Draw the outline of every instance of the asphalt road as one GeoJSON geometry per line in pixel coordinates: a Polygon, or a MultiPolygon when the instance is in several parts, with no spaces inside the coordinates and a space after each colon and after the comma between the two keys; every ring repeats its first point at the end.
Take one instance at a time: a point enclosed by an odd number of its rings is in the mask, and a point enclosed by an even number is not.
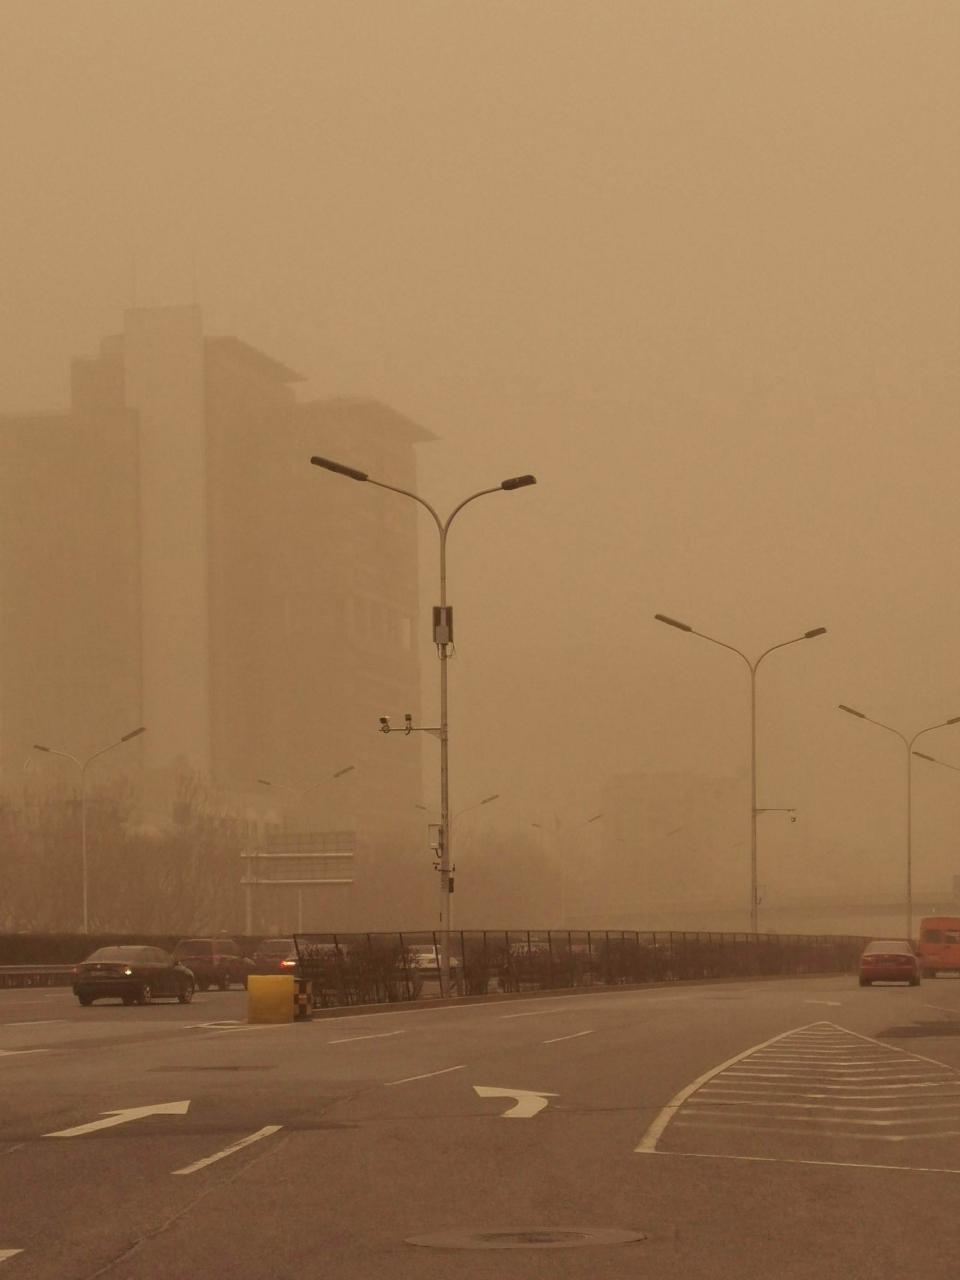
{"type": "Polygon", "coordinates": [[[0,1280],[185,1280],[323,1277],[327,1280],[651,1276],[659,1280],[899,1277],[956,1280],[960,1264],[960,982],[946,978],[906,987],[859,988],[851,977],[617,991],[340,1017],[278,1027],[247,1026],[244,992],[199,995],[192,1005],[80,1007],[68,992],[0,992],[0,1280]],[[436,1249],[406,1242],[415,1235],[511,1233],[524,1248],[436,1249]],[[602,1245],[582,1243],[594,1228],[642,1233],[642,1240],[602,1245]]]}

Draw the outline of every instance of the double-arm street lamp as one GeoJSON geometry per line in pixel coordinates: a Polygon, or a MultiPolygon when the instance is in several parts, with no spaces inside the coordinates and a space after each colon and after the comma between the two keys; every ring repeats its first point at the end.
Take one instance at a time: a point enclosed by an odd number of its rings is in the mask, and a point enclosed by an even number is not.
{"type": "Polygon", "coordinates": [[[86,776],[89,765],[99,757],[145,732],[145,727],[141,726],[125,735],[115,742],[95,753],[83,762],[71,754],[39,744],[34,744],[35,750],[71,760],[79,768],[81,781],[81,793],[80,797],[81,817],[82,890],[83,908],[83,934],[89,934],[87,845],[86,804],[86,776]]]}
{"type": "Polygon", "coordinates": [[[802,641],[818,637],[826,633],[826,628],[820,627],[807,631],[798,637],[772,646],[766,650],[753,662],[739,649],[695,630],[691,626],[661,614],[654,617],[662,623],[697,636],[737,654],[745,663],[750,673],[751,707],[751,798],[750,807],[751,829],[751,871],[750,910],[751,932],[755,935],[758,931],[757,843],[757,813],[765,811],[757,809],[756,689],[757,670],[764,658],[774,651],[802,641]]]}
{"type": "Polygon", "coordinates": [[[839,704],[839,709],[896,735],[904,744],[906,748],[907,777],[906,836],[906,939],[912,939],[913,894],[912,889],[912,759],[914,743],[923,735],[939,728],[960,723],[959,715],[920,730],[909,739],[897,729],[877,721],[857,710],[843,704],[839,704]]]}
{"type": "MultiPolygon", "coordinates": [[[[554,824],[554,857],[557,867],[560,890],[560,928],[566,928],[567,912],[567,876],[560,850],[560,841],[562,836],[566,836],[602,819],[605,815],[601,812],[581,822],[571,825],[564,826],[556,816],[554,824]]],[[[533,822],[532,826],[542,831],[546,829],[539,823],[533,822]]]]}
{"type": "Polygon", "coordinates": [[[359,482],[365,482],[412,499],[429,512],[436,525],[439,535],[439,581],[440,603],[433,610],[433,638],[440,662],[440,722],[437,734],[440,743],[441,909],[441,990],[443,995],[449,994],[451,983],[450,961],[451,823],[449,795],[448,652],[453,640],[453,624],[452,609],[447,603],[446,586],[447,573],[446,558],[447,539],[452,521],[466,505],[483,496],[501,491],[510,491],[536,484],[535,476],[529,474],[506,479],[496,486],[473,493],[456,505],[444,521],[430,503],[414,492],[373,479],[367,473],[315,455],[311,460],[312,464],[359,482]]]}
{"type": "MultiPolygon", "coordinates": [[[[326,784],[347,774],[354,770],[355,766],[350,765],[300,791],[285,784],[261,778],[257,781],[262,785],[289,792],[295,799],[298,809],[306,797],[326,784]]],[[[252,870],[247,871],[247,933],[251,933],[251,923],[252,913],[251,904],[252,870]]],[[[297,908],[298,932],[303,933],[303,906],[302,885],[297,885],[297,908]]]]}

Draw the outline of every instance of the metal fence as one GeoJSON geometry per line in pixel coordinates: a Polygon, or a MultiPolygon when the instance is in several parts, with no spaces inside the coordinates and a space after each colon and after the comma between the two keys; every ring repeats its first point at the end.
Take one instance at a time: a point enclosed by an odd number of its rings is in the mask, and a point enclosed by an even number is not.
{"type": "MultiPolygon", "coordinates": [[[[458,931],[451,933],[451,969],[456,993],[470,995],[713,978],[735,978],[854,972],[867,938],[846,936],[752,935],[746,933],[595,931],[458,931]]],[[[314,1008],[415,1000],[439,996],[440,933],[301,934],[294,936],[302,977],[311,983],[314,1008]]]]}
{"type": "Polygon", "coordinates": [[[73,966],[65,965],[13,965],[9,966],[0,966],[0,989],[45,986],[70,986],[72,981],[73,966]]]}

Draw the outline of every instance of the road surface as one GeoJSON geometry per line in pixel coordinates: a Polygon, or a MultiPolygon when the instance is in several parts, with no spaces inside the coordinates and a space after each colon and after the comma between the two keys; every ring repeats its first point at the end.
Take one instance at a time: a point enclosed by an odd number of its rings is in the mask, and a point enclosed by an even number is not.
{"type": "Polygon", "coordinates": [[[662,987],[342,1016],[280,1027],[246,1025],[244,992],[206,993],[189,1006],[99,1004],[82,1010],[67,991],[0,992],[0,1280],[184,1280],[322,1277],[333,1280],[651,1276],[658,1280],[901,1277],[956,1280],[960,1266],[960,982],[945,978],[910,987],[859,988],[853,976],[662,987]],[[593,1243],[589,1233],[604,1229],[642,1237],[621,1243],[593,1243]],[[408,1241],[441,1234],[444,1249],[408,1241]]]}

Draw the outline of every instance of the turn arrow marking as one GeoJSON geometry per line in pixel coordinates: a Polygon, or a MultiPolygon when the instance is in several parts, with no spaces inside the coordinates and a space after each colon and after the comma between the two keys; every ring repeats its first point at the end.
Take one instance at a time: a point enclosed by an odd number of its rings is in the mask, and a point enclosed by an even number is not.
{"type": "Polygon", "coordinates": [[[555,1093],[513,1089],[504,1089],[481,1086],[472,1086],[479,1097],[508,1097],[516,1100],[516,1105],[501,1114],[501,1118],[530,1118],[548,1106],[548,1098],[559,1096],[555,1093]]]}
{"type": "Polygon", "coordinates": [[[7,1260],[22,1252],[22,1249],[0,1249],[0,1262],[7,1260]]]}
{"type": "Polygon", "coordinates": [[[187,1100],[177,1102],[112,1111],[103,1113],[106,1118],[71,1128],[43,1135],[49,1137],[67,1137],[78,1136],[148,1116],[162,1114],[186,1114],[191,1101],[187,1100]]]}

